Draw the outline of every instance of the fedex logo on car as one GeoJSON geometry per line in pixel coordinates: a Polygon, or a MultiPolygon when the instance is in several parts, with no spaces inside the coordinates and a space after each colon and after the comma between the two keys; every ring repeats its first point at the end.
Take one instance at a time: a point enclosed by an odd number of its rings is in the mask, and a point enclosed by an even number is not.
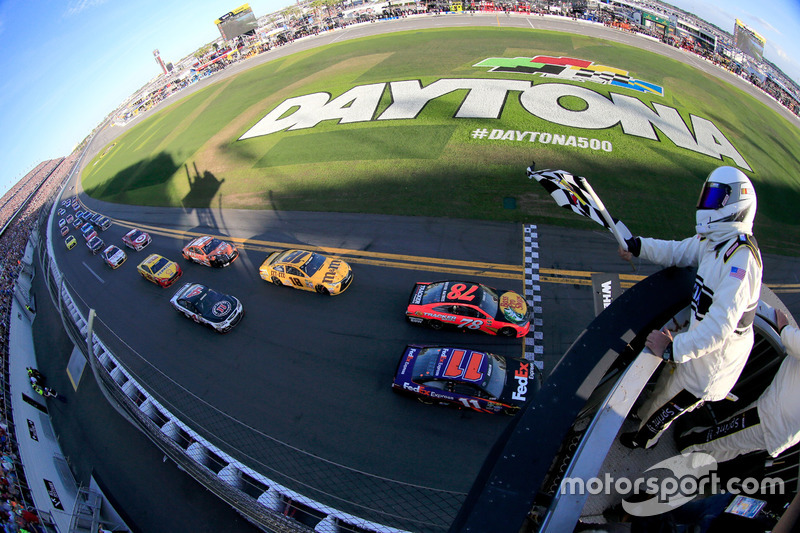
{"type": "Polygon", "coordinates": [[[515,371],[514,376],[518,383],[516,391],[512,393],[512,399],[520,401],[525,401],[526,399],[528,381],[530,376],[530,367],[529,363],[521,363],[520,368],[515,371]]]}

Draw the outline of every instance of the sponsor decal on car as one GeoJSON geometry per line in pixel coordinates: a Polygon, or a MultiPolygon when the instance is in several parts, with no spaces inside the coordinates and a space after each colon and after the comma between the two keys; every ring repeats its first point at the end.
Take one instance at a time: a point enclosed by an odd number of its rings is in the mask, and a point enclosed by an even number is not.
{"type": "Polygon", "coordinates": [[[219,317],[223,317],[227,315],[231,312],[232,307],[230,302],[226,301],[220,301],[215,304],[212,308],[212,312],[215,316],[219,317]]]}
{"type": "Polygon", "coordinates": [[[329,268],[323,278],[322,283],[325,284],[329,284],[333,282],[338,271],[342,263],[342,260],[335,260],[330,263],[329,268]]]}
{"type": "Polygon", "coordinates": [[[412,299],[412,303],[418,306],[421,302],[421,300],[425,290],[425,286],[420,285],[415,292],[412,299]]]}
{"type": "Polygon", "coordinates": [[[502,294],[499,301],[499,307],[504,317],[510,322],[518,323],[523,320],[527,311],[527,305],[524,299],[518,294],[510,291],[502,294]]]}
{"type": "Polygon", "coordinates": [[[514,379],[517,380],[517,389],[512,394],[512,399],[522,401],[526,401],[527,387],[530,374],[530,367],[528,363],[521,363],[520,368],[515,371],[514,375],[514,379]]]}
{"type": "Polygon", "coordinates": [[[433,313],[426,312],[422,315],[428,318],[433,318],[451,322],[455,322],[457,320],[453,317],[454,316],[435,313],[433,313]]]}

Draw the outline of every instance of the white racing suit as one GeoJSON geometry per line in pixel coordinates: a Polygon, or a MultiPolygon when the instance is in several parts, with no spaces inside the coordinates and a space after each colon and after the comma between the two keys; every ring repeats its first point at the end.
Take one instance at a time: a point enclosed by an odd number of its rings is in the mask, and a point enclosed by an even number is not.
{"type": "Polygon", "coordinates": [[[730,460],[739,455],[761,450],[765,450],[774,458],[788,448],[800,442],[800,329],[786,325],[780,334],[787,354],[771,383],[754,403],[715,426],[691,433],[679,440],[678,444],[682,452],[700,451],[711,454],[718,462],[730,460]]]}
{"type": "Polygon", "coordinates": [[[706,401],[717,401],[725,398],[736,382],[746,362],[753,345],[753,322],[761,288],[762,269],[760,253],[753,237],[733,232],[712,240],[697,235],[682,241],[670,241],[642,238],[640,256],[652,262],[666,266],[698,266],[692,297],[692,314],[688,330],[675,335],[672,347],[674,363],[664,368],[653,392],[639,409],[637,413],[642,422],[635,438],[637,445],[648,447],[653,446],[663,432],[675,418],[706,401]]]}

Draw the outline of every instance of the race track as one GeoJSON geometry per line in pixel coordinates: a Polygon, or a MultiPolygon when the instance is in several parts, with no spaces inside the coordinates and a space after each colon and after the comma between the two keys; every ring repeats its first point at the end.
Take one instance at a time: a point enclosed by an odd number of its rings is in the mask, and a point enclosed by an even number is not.
{"type": "MultiPolygon", "coordinates": [[[[464,220],[312,213],[142,208],[98,202],[84,195],[74,175],[63,197],[77,194],[84,206],[113,218],[114,225],[100,236],[107,243],[122,247],[121,236],[135,225],[151,232],[153,243],[141,253],[128,250],[128,261],[114,272],[88,251],[76,229],[79,245],[70,252],[55,242],[57,262],[75,295],[96,312],[95,330],[107,345],[169,407],[228,453],[253,467],[268,465],[288,485],[301,476],[347,471],[448,494],[453,504],[442,516],[452,513],[471,485],[491,445],[511,419],[427,405],[393,394],[389,386],[399,356],[407,343],[466,346],[520,357],[524,341],[453,332],[437,332],[407,324],[402,315],[414,281],[464,278],[522,292],[523,245],[521,225],[464,220]],[[273,249],[306,246],[333,249],[353,266],[354,282],[342,296],[330,297],[274,286],[258,278],[258,267],[273,249]],[[246,311],[243,321],[228,335],[220,335],[189,321],[170,307],[169,299],[180,285],[191,280],[239,297],[246,311]],[[212,269],[182,260],[179,251],[193,236],[207,233],[231,238],[243,252],[237,261],[225,270],[212,269]],[[135,265],[150,253],[158,253],[178,262],[185,272],[176,285],[164,290],[138,277],[135,265]]],[[[502,25],[576,32],[578,23],[536,17],[468,16],[426,17],[355,27],[295,43],[232,67],[200,85],[213,82],[264,61],[308,47],[381,32],[464,25],[502,25]]],[[[572,270],[630,273],[630,267],[618,260],[612,236],[598,232],[540,228],[541,266],[566,272],[572,270]]],[[[569,282],[542,284],[545,371],[550,368],[594,314],[590,287],[569,282]]],[[[580,23],[580,32],[674,55],[725,76],[705,62],[656,42],[599,26],[580,23]]],[[[106,127],[92,142],[83,161],[87,161],[123,129],[106,127]]],[[[775,257],[776,268],[765,273],[765,280],[796,281],[779,278],[795,266],[775,257]]],[[[800,304],[794,295],[786,302],[796,314],[800,304]]],[[[643,267],[637,274],[653,273],[655,267],[643,267]]],[[[354,484],[347,491],[367,490],[354,484]]]]}

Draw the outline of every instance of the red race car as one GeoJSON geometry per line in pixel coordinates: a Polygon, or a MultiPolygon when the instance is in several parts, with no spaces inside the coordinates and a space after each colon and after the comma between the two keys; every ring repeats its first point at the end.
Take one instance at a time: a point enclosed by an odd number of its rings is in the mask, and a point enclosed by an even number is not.
{"type": "Polygon", "coordinates": [[[527,303],[522,296],[512,291],[501,291],[479,283],[459,281],[418,282],[412,291],[406,313],[407,320],[412,323],[423,324],[437,330],[442,329],[446,326],[464,330],[481,331],[490,334],[511,337],[524,337],[530,329],[530,319],[527,303]]]}
{"type": "Polygon", "coordinates": [[[124,235],[122,239],[124,244],[128,247],[136,251],[140,251],[148,245],[151,241],[149,234],[141,230],[134,228],[124,235]]]}

